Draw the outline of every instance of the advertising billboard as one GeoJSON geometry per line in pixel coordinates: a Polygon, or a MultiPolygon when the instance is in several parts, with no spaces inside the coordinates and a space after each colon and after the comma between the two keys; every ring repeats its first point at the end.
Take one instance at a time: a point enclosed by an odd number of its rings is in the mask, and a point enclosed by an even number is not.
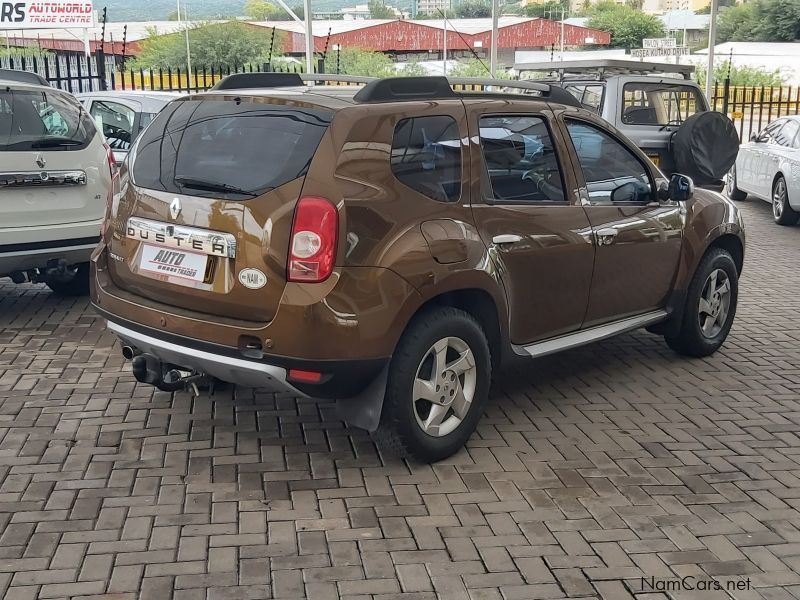
{"type": "Polygon", "coordinates": [[[90,28],[94,26],[94,10],[92,2],[83,1],[55,0],[0,0],[0,30],[14,30],[48,28],[90,28]]]}

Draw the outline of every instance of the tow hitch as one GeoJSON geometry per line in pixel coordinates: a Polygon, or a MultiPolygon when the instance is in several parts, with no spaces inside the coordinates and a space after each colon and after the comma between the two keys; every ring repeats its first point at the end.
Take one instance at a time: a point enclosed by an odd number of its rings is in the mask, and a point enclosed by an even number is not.
{"type": "Polygon", "coordinates": [[[209,379],[204,374],[183,369],[177,366],[163,363],[156,357],[149,354],[135,354],[136,350],[126,345],[123,351],[125,358],[132,355],[132,372],[137,381],[154,386],[163,391],[172,392],[186,389],[190,389],[195,397],[200,395],[198,384],[209,379]]]}

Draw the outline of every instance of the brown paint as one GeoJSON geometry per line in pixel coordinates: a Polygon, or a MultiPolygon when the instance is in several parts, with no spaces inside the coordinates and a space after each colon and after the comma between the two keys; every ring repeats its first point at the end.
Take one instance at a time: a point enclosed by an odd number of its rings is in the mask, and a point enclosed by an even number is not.
{"type": "MultiPolygon", "coordinates": [[[[345,96],[328,97],[319,89],[297,98],[270,93],[241,93],[242,100],[327,107],[337,112],[305,176],[250,201],[227,201],[179,195],[184,209],[176,221],[170,219],[169,203],[175,195],[135,188],[122,170],[123,192],[114,204],[112,220],[94,260],[94,302],[107,313],[130,322],[191,338],[237,348],[243,335],[260,339],[273,355],[305,359],[362,359],[390,357],[409,320],[427,302],[448,292],[482,290],[495,302],[503,340],[523,344],[665,306],[674,291],[685,290],[704,251],[719,235],[732,235],[745,243],[737,209],[719,195],[698,189],[683,215],[674,203],[650,206],[588,206],[583,182],[561,119],[563,113],[576,114],[613,133],[615,129],[584,112],[530,99],[478,99],[354,104],[345,96]],[[482,161],[477,125],[480,114],[536,114],[548,120],[563,172],[567,202],[562,205],[504,205],[485,201],[481,185],[482,161]],[[457,122],[462,139],[462,197],[452,204],[433,201],[399,182],[390,171],[389,158],[394,127],[402,117],[450,114],[457,122]],[[161,281],[137,271],[136,263],[141,243],[124,238],[124,226],[130,215],[234,234],[238,247],[236,259],[217,258],[210,281],[194,287],[161,281]],[[294,206],[301,195],[326,197],[338,208],[340,228],[336,267],[329,280],[318,284],[286,283],[286,264],[294,206]],[[267,285],[259,290],[246,289],[236,279],[243,268],[257,268],[267,275],[267,285]],[[612,227],[620,231],[615,245],[597,247],[591,228],[612,227]],[[523,241],[511,246],[495,246],[491,239],[498,234],[518,234],[523,241]],[[125,258],[124,262],[110,259],[110,253],[125,258]]],[[[647,161],[654,183],[664,176],[647,161]]],[[[232,99],[230,95],[216,94],[213,99],[232,99]]]]}

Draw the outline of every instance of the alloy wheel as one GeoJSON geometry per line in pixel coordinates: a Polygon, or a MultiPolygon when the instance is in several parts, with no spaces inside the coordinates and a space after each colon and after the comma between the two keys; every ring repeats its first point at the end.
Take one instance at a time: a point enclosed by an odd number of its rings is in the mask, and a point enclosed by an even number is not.
{"type": "Polygon", "coordinates": [[[477,370],[475,358],[468,344],[459,337],[446,337],[434,343],[426,353],[420,363],[414,380],[412,398],[414,414],[419,427],[428,435],[435,437],[445,436],[454,431],[468,415],[475,395],[477,378],[477,370]]]}
{"type": "Polygon", "coordinates": [[[773,212],[775,219],[780,219],[782,216],[785,204],[787,191],[786,184],[783,178],[780,178],[776,183],[773,192],[773,212]]]}
{"type": "Polygon", "coordinates": [[[711,339],[718,335],[726,323],[730,309],[731,295],[731,285],[727,273],[721,269],[715,269],[708,277],[705,282],[699,303],[698,314],[700,329],[705,337],[711,339]]]}

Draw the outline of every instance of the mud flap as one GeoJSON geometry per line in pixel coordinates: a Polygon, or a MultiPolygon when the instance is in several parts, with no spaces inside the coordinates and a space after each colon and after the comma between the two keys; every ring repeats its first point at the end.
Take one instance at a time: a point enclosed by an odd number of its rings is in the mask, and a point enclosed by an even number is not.
{"type": "Polygon", "coordinates": [[[379,425],[389,372],[389,364],[387,363],[374,380],[359,394],[350,398],[336,400],[337,412],[341,419],[350,425],[372,432],[376,430],[379,425]]]}

